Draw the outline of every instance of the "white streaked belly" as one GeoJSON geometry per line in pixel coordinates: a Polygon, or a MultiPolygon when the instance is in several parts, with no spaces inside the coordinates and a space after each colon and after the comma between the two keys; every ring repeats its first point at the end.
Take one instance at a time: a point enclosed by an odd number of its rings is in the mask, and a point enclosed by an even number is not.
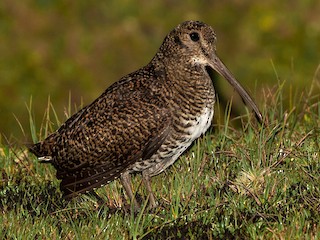
{"type": "Polygon", "coordinates": [[[200,137],[201,134],[205,133],[210,126],[211,124],[214,112],[213,108],[205,108],[203,113],[197,118],[196,122],[197,123],[190,127],[189,126],[188,132],[189,130],[191,140],[192,142],[199,137],[200,137]]]}
{"type": "Polygon", "coordinates": [[[194,123],[195,124],[187,129],[189,133],[189,140],[180,145],[174,152],[170,154],[166,154],[165,152],[159,153],[160,157],[160,162],[156,153],[154,157],[155,158],[156,164],[147,170],[145,171],[149,171],[151,176],[154,176],[159,174],[160,173],[175,162],[182,153],[191,145],[194,140],[201,136],[201,134],[205,133],[210,126],[211,124],[214,112],[213,108],[205,108],[203,114],[198,117],[194,123]]]}

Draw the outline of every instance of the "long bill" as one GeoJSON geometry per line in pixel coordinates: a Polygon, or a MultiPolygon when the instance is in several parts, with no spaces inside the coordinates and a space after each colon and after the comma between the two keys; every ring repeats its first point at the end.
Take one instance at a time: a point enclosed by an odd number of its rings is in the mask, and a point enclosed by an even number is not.
{"type": "Polygon", "coordinates": [[[254,110],[256,117],[261,124],[263,121],[262,115],[254,101],[247,92],[240,84],[235,78],[232,74],[218,57],[214,55],[213,57],[213,61],[210,62],[210,67],[211,67],[222,76],[234,87],[241,97],[247,106],[249,106],[254,110]]]}

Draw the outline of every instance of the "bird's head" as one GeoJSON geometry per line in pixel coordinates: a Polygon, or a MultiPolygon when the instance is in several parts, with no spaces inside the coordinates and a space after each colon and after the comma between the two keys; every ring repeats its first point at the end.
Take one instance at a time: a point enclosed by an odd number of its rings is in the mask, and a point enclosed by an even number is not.
{"type": "Polygon", "coordinates": [[[196,21],[187,21],[180,24],[167,35],[159,51],[163,58],[169,62],[175,62],[175,66],[179,65],[180,67],[178,71],[185,71],[193,74],[202,73],[208,74],[208,69],[214,70],[226,79],[237,91],[247,105],[251,107],[254,111],[258,120],[262,123],[262,115],[254,101],[219,58],[216,53],[216,35],[212,27],[202,22],[196,21]]]}

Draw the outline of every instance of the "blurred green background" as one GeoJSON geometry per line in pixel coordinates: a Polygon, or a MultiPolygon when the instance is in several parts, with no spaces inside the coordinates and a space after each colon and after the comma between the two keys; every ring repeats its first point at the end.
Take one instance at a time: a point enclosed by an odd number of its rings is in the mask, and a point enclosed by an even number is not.
{"type": "Polygon", "coordinates": [[[59,116],[63,117],[64,109],[68,106],[69,92],[72,97],[72,104],[88,104],[102,93],[108,86],[121,77],[145,65],[154,55],[166,34],[180,22],[191,19],[204,21],[215,28],[218,37],[217,48],[218,55],[243,85],[252,92],[257,102],[262,102],[263,90],[285,80],[288,92],[292,91],[297,93],[310,86],[320,62],[320,0],[293,1],[257,1],[249,0],[245,1],[235,0],[231,1],[188,0],[158,1],[142,0],[138,1],[128,0],[89,1],[32,0],[19,1],[1,0],[0,5],[0,130],[6,137],[24,138],[15,117],[18,118],[28,134],[28,112],[26,106],[32,96],[36,125],[40,126],[49,95],[59,116]]]}

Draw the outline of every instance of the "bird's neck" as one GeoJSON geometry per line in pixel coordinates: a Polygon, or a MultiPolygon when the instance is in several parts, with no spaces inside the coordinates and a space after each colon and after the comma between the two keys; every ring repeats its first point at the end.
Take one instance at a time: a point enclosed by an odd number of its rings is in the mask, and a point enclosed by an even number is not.
{"type": "Polygon", "coordinates": [[[162,74],[160,78],[164,87],[170,95],[176,96],[177,100],[182,99],[185,101],[193,101],[193,99],[201,99],[203,98],[208,99],[205,102],[213,103],[215,95],[212,81],[204,66],[198,65],[194,65],[190,62],[186,62],[181,59],[166,57],[159,53],[150,63],[155,72],[162,74]]]}

